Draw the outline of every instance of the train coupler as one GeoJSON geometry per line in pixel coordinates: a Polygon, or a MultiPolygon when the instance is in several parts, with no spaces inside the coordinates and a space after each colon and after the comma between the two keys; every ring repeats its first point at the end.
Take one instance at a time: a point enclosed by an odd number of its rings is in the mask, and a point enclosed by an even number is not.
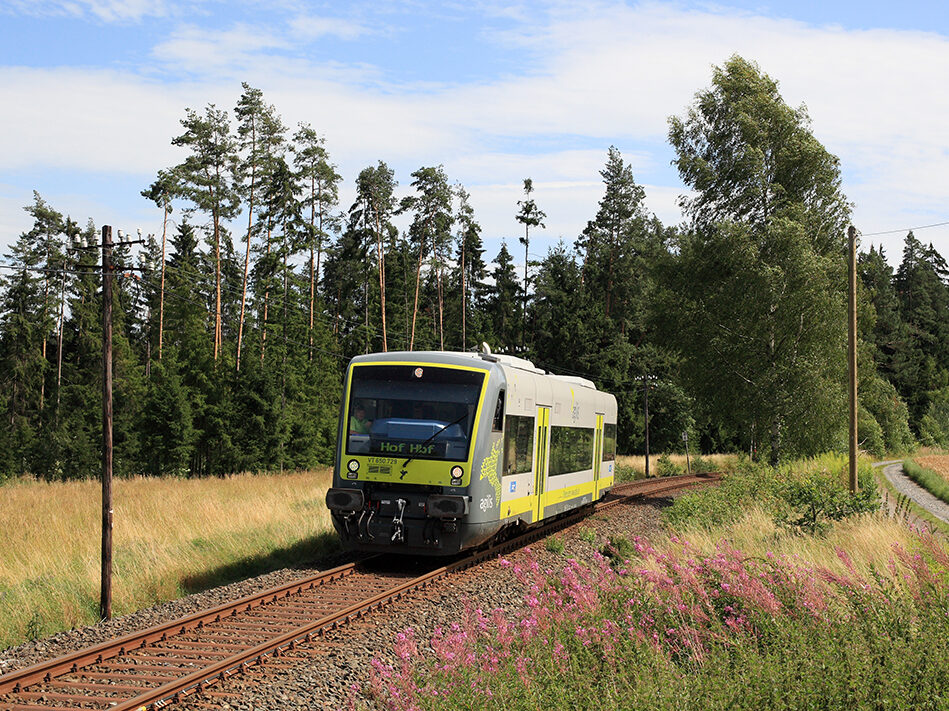
{"type": "Polygon", "coordinates": [[[398,506],[398,512],[393,518],[392,524],[393,528],[391,539],[392,543],[405,543],[405,537],[404,535],[405,529],[403,521],[403,514],[408,503],[407,500],[399,498],[396,502],[398,506]]]}

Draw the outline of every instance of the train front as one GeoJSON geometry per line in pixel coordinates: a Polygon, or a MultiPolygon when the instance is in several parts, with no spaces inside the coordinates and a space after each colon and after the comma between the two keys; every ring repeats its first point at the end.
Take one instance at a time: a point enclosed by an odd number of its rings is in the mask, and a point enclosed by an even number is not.
{"type": "Polygon", "coordinates": [[[429,353],[412,352],[360,356],[352,360],[347,372],[341,414],[333,485],[326,498],[335,527],[348,547],[368,551],[386,551],[429,555],[454,553],[483,542],[497,530],[497,512],[487,510],[477,492],[497,480],[501,433],[493,428],[493,412],[503,374],[489,363],[467,354],[429,353]]]}

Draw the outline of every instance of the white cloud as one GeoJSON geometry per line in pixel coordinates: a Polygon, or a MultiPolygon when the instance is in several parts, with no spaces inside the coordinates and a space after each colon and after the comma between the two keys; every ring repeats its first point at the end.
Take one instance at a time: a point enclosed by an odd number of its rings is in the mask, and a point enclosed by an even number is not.
{"type": "Polygon", "coordinates": [[[62,16],[81,17],[90,16],[104,22],[114,22],[137,21],[147,16],[160,17],[169,14],[169,3],[165,0],[8,0],[8,5],[17,13],[39,16],[62,16]]]}
{"type": "Polygon", "coordinates": [[[166,40],[156,46],[151,54],[164,65],[165,71],[175,70],[207,77],[223,72],[229,75],[238,75],[252,67],[256,57],[269,50],[284,50],[290,47],[289,40],[259,28],[239,23],[228,30],[214,32],[198,26],[188,25],[179,28],[166,40]]]}
{"type": "MultiPolygon", "coordinates": [[[[317,64],[305,59],[305,43],[320,35],[356,40],[370,32],[365,24],[305,15],[287,28],[236,26],[220,32],[185,26],[152,50],[157,64],[140,73],[97,70],[0,68],[0,94],[6,98],[5,131],[0,136],[0,170],[64,167],[151,175],[178,156],[169,144],[185,106],[234,106],[242,79],[261,88],[290,126],[306,120],[327,136],[329,148],[349,183],[361,168],[384,158],[406,186],[414,167],[444,163],[451,179],[467,184],[487,236],[510,234],[523,176],[550,191],[548,234],[572,239],[592,215],[601,192],[598,173],[610,143],[620,147],[639,181],[648,183],[647,202],[668,223],[679,222],[675,196],[684,191],[668,167],[673,152],[665,143],[668,115],[683,113],[697,91],[710,85],[710,68],[737,53],[754,60],[780,83],[783,96],[792,106],[806,101],[816,136],[843,161],[846,193],[857,202],[855,221],[866,231],[940,221],[949,209],[949,121],[949,88],[949,38],[932,33],[895,30],[851,31],[727,10],[685,11],[669,4],[591,4],[554,6],[545,21],[526,20],[518,33],[491,38],[532,52],[523,73],[458,85],[405,85],[394,82],[384,68],[341,61],[317,64]],[[160,83],[155,77],[177,77],[178,83],[160,83]]],[[[79,1],[54,5],[131,16],[145,11],[138,2],[79,1]]],[[[937,247],[949,254],[949,240],[936,234],[937,247]]]]}

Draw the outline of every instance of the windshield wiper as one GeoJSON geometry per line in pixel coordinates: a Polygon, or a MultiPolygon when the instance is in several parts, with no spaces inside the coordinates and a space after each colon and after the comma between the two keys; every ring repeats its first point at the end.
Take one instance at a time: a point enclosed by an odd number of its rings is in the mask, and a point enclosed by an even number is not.
{"type": "MultiPolygon", "coordinates": [[[[462,416],[435,433],[418,446],[421,448],[430,443],[445,431],[451,427],[462,422],[468,415],[467,410],[462,416]]],[[[411,456],[403,463],[400,475],[400,479],[404,478],[408,473],[406,467],[416,456],[411,456]]]]}

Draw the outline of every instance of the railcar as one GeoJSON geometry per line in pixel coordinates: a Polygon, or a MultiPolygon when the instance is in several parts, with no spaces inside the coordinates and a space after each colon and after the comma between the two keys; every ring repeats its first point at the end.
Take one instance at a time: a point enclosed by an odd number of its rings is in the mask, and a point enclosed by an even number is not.
{"type": "Polygon", "coordinates": [[[590,380],[548,373],[522,358],[492,353],[485,345],[480,352],[394,352],[357,356],[348,365],[341,408],[333,485],[325,497],[335,528],[349,548],[365,551],[386,551],[425,555],[446,555],[483,545],[512,528],[526,528],[599,500],[614,484],[617,410],[615,396],[598,390],[590,380]]]}

